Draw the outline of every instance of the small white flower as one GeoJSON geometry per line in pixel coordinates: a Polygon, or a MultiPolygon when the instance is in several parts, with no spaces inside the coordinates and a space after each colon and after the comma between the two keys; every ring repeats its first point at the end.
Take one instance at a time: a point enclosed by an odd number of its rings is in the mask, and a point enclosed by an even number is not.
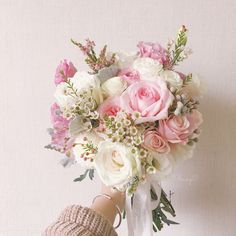
{"type": "Polygon", "coordinates": [[[182,102],[178,101],[177,103],[177,107],[175,111],[174,110],[174,114],[177,116],[180,115],[183,107],[184,106],[182,102]]]}
{"type": "Polygon", "coordinates": [[[150,177],[152,178],[159,181],[163,180],[166,177],[172,173],[173,167],[173,161],[171,156],[169,155],[162,155],[156,154],[158,155],[153,154],[153,158],[152,163],[156,170],[155,174],[154,174],[150,177]]]}
{"type": "Polygon", "coordinates": [[[106,97],[112,97],[118,95],[120,95],[127,87],[127,83],[119,77],[114,77],[107,80],[107,81],[102,84],[102,90],[103,92],[106,97]]]}
{"type": "Polygon", "coordinates": [[[160,77],[167,82],[168,82],[171,87],[178,89],[182,87],[183,83],[183,81],[178,73],[175,72],[170,70],[165,70],[160,73],[160,77]]]}
{"type": "Polygon", "coordinates": [[[155,174],[157,170],[156,169],[154,166],[148,166],[146,170],[147,173],[150,174],[155,174]]]}
{"type": "Polygon", "coordinates": [[[115,187],[121,190],[129,182],[132,177],[141,175],[141,164],[139,158],[135,155],[132,154],[130,148],[120,143],[115,143],[108,141],[104,141],[99,144],[98,148],[98,152],[95,159],[95,167],[102,181],[105,185],[115,187]]]}
{"type": "Polygon", "coordinates": [[[92,153],[88,152],[85,146],[85,145],[90,143],[91,144],[96,148],[98,145],[103,139],[100,137],[94,132],[83,132],[79,134],[75,140],[75,145],[72,150],[76,161],[79,164],[83,167],[88,168],[94,168],[94,160],[96,153],[92,153]],[[89,153],[89,155],[86,154],[89,153]]]}
{"type": "Polygon", "coordinates": [[[155,60],[151,58],[138,58],[134,61],[133,65],[133,69],[137,70],[140,74],[141,75],[141,79],[145,78],[147,81],[147,79],[152,80],[156,78],[159,74],[163,68],[163,65],[156,60],[155,60]]]}

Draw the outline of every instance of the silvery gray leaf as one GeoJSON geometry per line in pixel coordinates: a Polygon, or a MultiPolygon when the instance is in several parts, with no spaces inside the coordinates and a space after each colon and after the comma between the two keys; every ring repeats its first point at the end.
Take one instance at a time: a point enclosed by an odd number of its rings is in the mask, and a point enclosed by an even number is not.
{"type": "Polygon", "coordinates": [[[52,128],[48,128],[47,131],[49,134],[50,135],[52,135],[54,131],[52,128]]]}
{"type": "Polygon", "coordinates": [[[69,127],[69,131],[71,135],[72,136],[76,136],[80,133],[88,129],[84,126],[84,125],[82,121],[82,119],[78,114],[70,123],[69,127]]]}
{"type": "Polygon", "coordinates": [[[62,114],[62,113],[59,109],[55,111],[56,115],[58,115],[58,116],[62,114]]]}
{"type": "Polygon", "coordinates": [[[75,160],[73,157],[67,157],[63,158],[60,162],[61,163],[63,167],[69,167],[77,162],[75,160]]]}
{"type": "Polygon", "coordinates": [[[109,66],[111,67],[106,67],[102,69],[98,72],[97,76],[101,82],[102,83],[103,83],[110,78],[115,77],[117,75],[119,67],[118,69],[118,66],[113,64],[114,65],[109,66]]]}

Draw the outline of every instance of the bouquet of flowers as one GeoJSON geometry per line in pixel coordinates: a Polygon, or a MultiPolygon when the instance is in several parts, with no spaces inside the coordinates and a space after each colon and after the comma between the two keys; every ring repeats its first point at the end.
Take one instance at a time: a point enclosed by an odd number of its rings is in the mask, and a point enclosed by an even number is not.
{"type": "Polygon", "coordinates": [[[160,185],[161,181],[171,173],[176,163],[181,160],[190,158],[199,136],[199,126],[202,122],[202,116],[198,109],[199,101],[202,90],[197,76],[191,73],[185,74],[179,71],[175,67],[191,54],[191,50],[186,48],[187,38],[187,29],[182,25],[175,40],[170,40],[165,48],[158,43],[138,42],[138,52],[132,53],[115,53],[107,52],[107,46],[103,47],[98,55],[95,51],[95,43],[87,38],[85,45],[71,40],[83,53],[86,57],[85,61],[90,68],[89,72],[78,71],[72,63],[66,60],[62,61],[56,70],[55,79],[56,88],[55,97],[56,101],[51,108],[51,115],[52,127],[49,131],[51,138],[51,144],[45,147],[66,154],[62,162],[64,166],[79,164],[85,168],[85,173],[81,174],[75,181],[81,181],[87,176],[92,180],[96,171],[103,183],[127,194],[126,213],[130,236],[136,232],[140,235],[151,235],[153,231],[161,230],[164,223],[168,225],[177,223],[168,219],[166,213],[175,216],[175,212],[166,194],[160,185]]]}

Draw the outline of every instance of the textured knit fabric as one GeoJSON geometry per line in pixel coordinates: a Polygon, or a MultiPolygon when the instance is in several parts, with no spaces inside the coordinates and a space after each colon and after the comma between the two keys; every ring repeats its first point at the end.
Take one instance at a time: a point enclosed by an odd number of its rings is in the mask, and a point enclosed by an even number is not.
{"type": "Polygon", "coordinates": [[[102,216],[89,208],[76,205],[73,205],[68,207],[62,212],[57,221],[48,227],[42,236],[118,236],[114,229],[110,222],[102,216]]]}

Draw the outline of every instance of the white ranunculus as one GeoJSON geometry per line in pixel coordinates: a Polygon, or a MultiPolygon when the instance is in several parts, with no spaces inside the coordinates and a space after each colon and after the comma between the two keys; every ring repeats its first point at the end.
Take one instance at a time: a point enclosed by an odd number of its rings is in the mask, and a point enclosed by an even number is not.
{"type": "Polygon", "coordinates": [[[58,105],[62,108],[68,108],[72,106],[76,103],[76,99],[69,95],[71,92],[72,91],[68,88],[68,84],[64,82],[63,82],[59,84],[58,84],[56,88],[55,94],[54,95],[58,105]]]}
{"type": "MultiPolygon", "coordinates": [[[[99,80],[95,75],[91,75],[86,72],[77,72],[74,76],[74,77],[69,79],[71,85],[73,85],[73,88],[76,93],[79,94],[83,91],[87,90],[91,90],[93,98],[95,99],[98,105],[103,101],[103,98],[99,80]]],[[[76,101],[76,97],[71,96],[72,90],[71,90],[66,82],[61,82],[56,88],[55,97],[58,104],[61,108],[69,108],[69,107],[74,105],[76,101]]]]}
{"type": "Polygon", "coordinates": [[[99,144],[98,148],[98,152],[95,159],[95,167],[102,181],[105,185],[115,187],[119,189],[123,189],[126,184],[130,181],[132,177],[137,176],[141,177],[141,166],[140,159],[136,155],[132,154],[130,148],[120,143],[116,143],[109,141],[104,141],[99,144]]]}
{"type": "Polygon", "coordinates": [[[177,89],[181,88],[183,84],[183,81],[178,73],[175,72],[170,70],[165,70],[160,73],[160,77],[170,84],[170,87],[173,87],[177,89]]]}
{"type": "Polygon", "coordinates": [[[164,179],[166,177],[172,173],[173,167],[174,162],[173,161],[171,156],[169,155],[161,155],[157,154],[153,156],[153,162],[152,160],[153,165],[155,168],[156,169],[155,174],[151,175],[150,177],[156,180],[160,181],[164,179]]]}
{"type": "Polygon", "coordinates": [[[114,77],[107,80],[107,81],[103,83],[101,87],[103,92],[106,97],[110,97],[114,96],[119,95],[127,88],[127,82],[123,80],[119,77],[114,77]]]}
{"type": "Polygon", "coordinates": [[[156,60],[155,60],[151,58],[137,58],[133,63],[133,69],[134,69],[140,73],[141,77],[141,79],[143,78],[147,79],[149,78],[154,79],[152,78],[158,77],[159,73],[162,71],[163,67],[163,65],[156,60]]]}
{"type": "Polygon", "coordinates": [[[90,73],[83,71],[81,72],[77,72],[70,80],[74,85],[74,87],[80,91],[84,89],[91,88],[98,86],[97,83],[97,76],[92,74],[88,74],[90,73]]]}
{"type": "Polygon", "coordinates": [[[88,152],[88,151],[85,146],[87,144],[92,144],[96,149],[99,143],[100,142],[104,140],[100,137],[94,132],[89,132],[85,131],[87,132],[81,132],[77,137],[75,140],[75,145],[72,150],[76,163],[80,164],[81,166],[89,169],[90,168],[94,168],[94,160],[96,153],[92,153],[88,152]],[[86,155],[86,153],[90,153],[88,154],[90,155],[86,155]]]}

